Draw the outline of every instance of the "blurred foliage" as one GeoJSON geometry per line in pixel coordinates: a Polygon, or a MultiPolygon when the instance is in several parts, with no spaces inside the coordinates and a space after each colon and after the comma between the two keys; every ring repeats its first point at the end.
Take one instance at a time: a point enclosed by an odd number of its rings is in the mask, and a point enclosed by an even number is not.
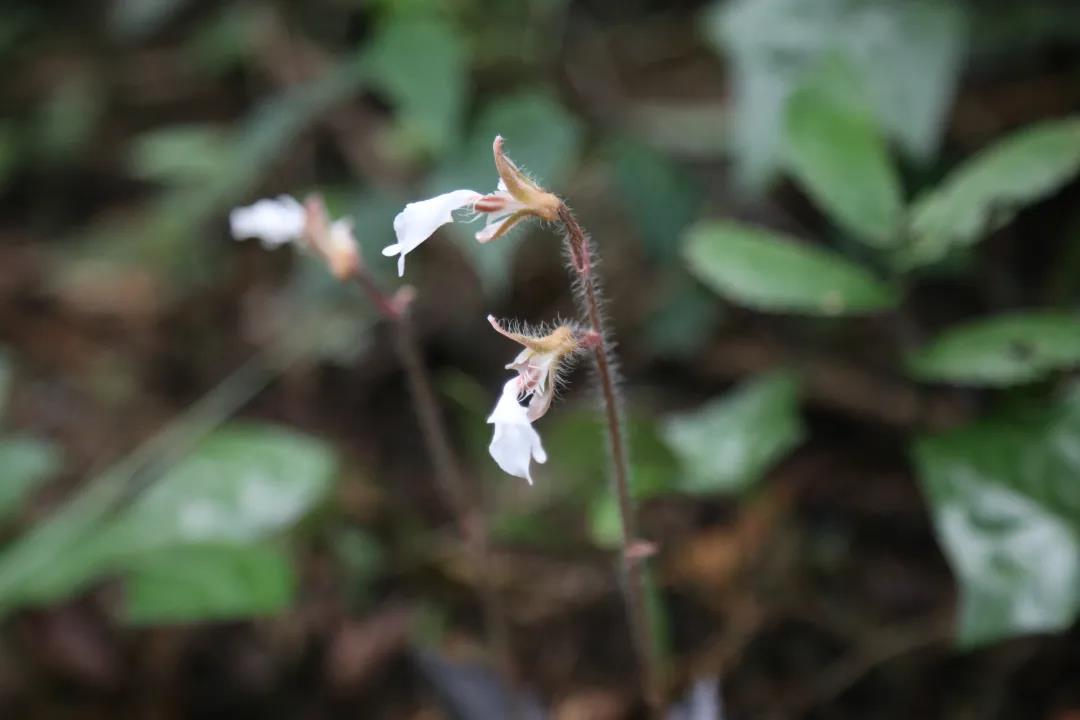
{"type": "Polygon", "coordinates": [[[1080,365],[1080,322],[1075,314],[1063,313],[1022,313],[994,316],[951,329],[915,354],[910,360],[911,369],[922,379],[972,385],[1005,386],[1040,379],[1054,371],[1080,365]]]}
{"type": "Polygon", "coordinates": [[[1072,623],[1080,609],[1080,494],[1076,480],[1080,470],[1080,394],[1074,385],[1053,405],[1013,408],[960,430],[916,442],[914,453],[941,541],[961,585],[961,614],[958,639],[967,646],[984,643],[1014,634],[1060,630],[1072,623]]]}
{"type": "Polygon", "coordinates": [[[662,436],[679,459],[682,469],[678,486],[681,492],[702,494],[745,491],[762,478],[770,466],[793,449],[802,439],[805,432],[797,413],[798,391],[796,379],[785,372],[748,380],[744,385],[692,412],[666,417],[662,424],[662,436]]]}
{"type": "Polygon", "coordinates": [[[914,157],[929,160],[940,143],[945,115],[954,91],[965,42],[966,28],[963,6],[946,0],[917,0],[913,2],[825,0],[810,3],[799,0],[739,0],[735,2],[717,2],[705,25],[709,39],[731,59],[734,90],[735,150],[745,180],[760,186],[778,166],[784,117],[783,109],[791,94],[822,59],[833,54],[859,70],[875,116],[884,131],[914,157]]]}
{"type": "Polygon", "coordinates": [[[687,233],[686,256],[690,268],[704,283],[733,301],[762,311],[785,312],[826,316],[884,311],[897,303],[896,293],[887,285],[875,278],[872,273],[833,252],[789,239],[763,229],[726,222],[715,222],[696,226],[687,233]]]}
{"type": "Polygon", "coordinates": [[[887,147],[863,99],[857,76],[843,62],[830,62],[792,94],[785,109],[786,122],[783,132],[786,143],[784,159],[792,174],[838,225],[865,242],[878,247],[888,247],[896,243],[902,203],[899,179],[889,156],[887,147]]]}
{"type": "Polygon", "coordinates": [[[912,244],[902,253],[912,265],[940,260],[950,249],[973,244],[1011,220],[1019,209],[1052,192],[1080,172],[1080,118],[1074,117],[1023,130],[985,150],[950,174],[940,186],[926,193],[912,206],[911,227],[912,244]]]}

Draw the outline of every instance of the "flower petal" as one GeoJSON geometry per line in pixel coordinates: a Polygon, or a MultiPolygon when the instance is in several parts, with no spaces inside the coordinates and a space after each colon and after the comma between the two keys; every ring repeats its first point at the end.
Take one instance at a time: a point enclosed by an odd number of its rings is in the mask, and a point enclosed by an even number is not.
{"type": "Polygon", "coordinates": [[[519,210],[502,217],[495,216],[489,218],[488,222],[482,230],[478,231],[475,235],[476,240],[481,243],[487,243],[499,238],[508,232],[515,224],[529,216],[531,212],[527,210],[519,210]]]}
{"type": "Polygon", "coordinates": [[[230,229],[234,238],[241,239],[252,237],[259,238],[266,247],[275,247],[300,238],[304,230],[306,213],[303,205],[291,196],[282,195],[275,199],[262,199],[247,207],[234,208],[230,213],[230,229]]]}
{"type": "Polygon", "coordinates": [[[416,248],[436,231],[442,225],[453,221],[452,213],[482,197],[480,193],[470,190],[462,189],[443,194],[426,200],[410,203],[395,217],[393,225],[398,241],[396,245],[389,246],[382,251],[384,255],[402,254],[399,260],[399,276],[404,274],[404,255],[416,248]]]}
{"type": "Polygon", "coordinates": [[[519,381],[515,377],[505,384],[500,398],[488,421],[495,425],[493,437],[489,447],[489,452],[501,469],[509,474],[526,479],[531,484],[530,464],[531,460],[541,463],[545,462],[547,457],[538,434],[529,422],[526,409],[520,405],[517,398],[519,386],[519,381]]]}

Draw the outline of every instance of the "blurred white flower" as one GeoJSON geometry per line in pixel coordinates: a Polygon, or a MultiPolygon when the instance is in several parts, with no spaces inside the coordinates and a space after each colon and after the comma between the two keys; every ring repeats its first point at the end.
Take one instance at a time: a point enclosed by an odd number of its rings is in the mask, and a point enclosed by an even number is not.
{"type": "Polygon", "coordinates": [[[542,446],[540,436],[533,428],[526,409],[519,402],[521,387],[520,379],[516,377],[505,383],[501,396],[487,422],[494,425],[494,434],[488,450],[501,469],[509,474],[526,479],[531,484],[530,464],[533,459],[540,464],[546,462],[547,456],[542,446]]]}
{"type": "Polygon", "coordinates": [[[345,280],[360,270],[361,264],[360,252],[353,232],[352,218],[342,218],[331,222],[322,198],[318,195],[309,196],[303,204],[288,195],[282,195],[275,199],[262,199],[249,206],[232,209],[230,213],[231,233],[237,240],[252,237],[259,238],[265,248],[274,248],[290,242],[302,250],[313,253],[325,261],[330,270],[338,279],[345,280]]]}
{"type": "Polygon", "coordinates": [[[304,230],[306,213],[303,205],[291,196],[282,195],[275,199],[262,199],[249,206],[236,208],[231,211],[229,217],[232,236],[238,240],[249,238],[259,238],[265,247],[274,248],[289,242],[294,242],[300,239],[304,230]]]}
{"type": "Polygon", "coordinates": [[[531,216],[551,221],[556,219],[560,201],[527,178],[502,151],[503,139],[498,135],[493,142],[495,163],[500,178],[495,192],[486,195],[470,189],[458,189],[426,200],[410,203],[395,217],[394,226],[397,241],[383,249],[383,256],[398,256],[399,277],[404,275],[405,256],[431,236],[439,227],[454,220],[453,212],[466,208],[471,211],[468,222],[481,215],[486,216],[485,227],[474,235],[479,242],[486,243],[500,237],[519,221],[531,216]]]}

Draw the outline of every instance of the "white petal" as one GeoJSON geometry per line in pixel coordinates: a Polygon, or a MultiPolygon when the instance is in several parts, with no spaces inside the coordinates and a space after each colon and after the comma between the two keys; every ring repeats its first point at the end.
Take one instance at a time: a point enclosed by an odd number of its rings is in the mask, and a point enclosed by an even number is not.
{"type": "Polygon", "coordinates": [[[275,199],[262,199],[249,206],[232,209],[230,213],[230,226],[233,237],[239,239],[253,237],[261,239],[265,246],[274,247],[299,239],[303,232],[305,221],[305,211],[303,205],[289,195],[282,195],[275,199]]]}
{"type": "Polygon", "coordinates": [[[489,446],[489,452],[500,468],[509,474],[526,479],[531,485],[530,460],[540,463],[546,462],[547,457],[538,434],[532,426],[527,417],[527,410],[518,403],[517,396],[519,384],[515,377],[506,383],[500,398],[488,421],[495,425],[493,438],[489,446]]]}
{"type": "Polygon", "coordinates": [[[395,217],[393,225],[398,242],[395,246],[388,246],[383,252],[387,255],[400,253],[403,257],[399,261],[399,274],[403,274],[404,268],[403,256],[414,249],[428,238],[441,226],[453,221],[452,213],[482,197],[480,193],[464,189],[454,191],[425,200],[407,204],[403,210],[395,217]]]}

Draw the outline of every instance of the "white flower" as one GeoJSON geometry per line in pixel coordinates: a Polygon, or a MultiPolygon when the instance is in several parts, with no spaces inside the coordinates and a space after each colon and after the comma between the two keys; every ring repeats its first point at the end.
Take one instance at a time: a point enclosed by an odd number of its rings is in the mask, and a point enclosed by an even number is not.
{"type": "Polygon", "coordinates": [[[342,218],[331,222],[322,198],[318,194],[309,196],[303,204],[288,195],[282,195],[275,199],[262,199],[249,206],[232,209],[230,213],[231,234],[237,239],[259,237],[265,247],[274,248],[290,242],[302,250],[309,251],[324,260],[332,273],[340,280],[345,280],[359,272],[361,267],[360,251],[353,233],[352,218],[342,218]]]}
{"type": "Polygon", "coordinates": [[[482,197],[480,193],[470,190],[457,190],[426,200],[410,203],[395,217],[393,225],[398,242],[390,245],[382,250],[383,256],[399,255],[398,264],[398,276],[404,276],[405,260],[406,254],[416,248],[443,225],[453,221],[453,212],[471,204],[482,197]]]}
{"type": "Polygon", "coordinates": [[[291,196],[282,195],[275,199],[262,199],[249,206],[232,209],[229,216],[231,233],[235,239],[259,238],[265,247],[274,248],[286,243],[298,241],[303,234],[306,216],[304,206],[291,196]]]}
{"type": "Polygon", "coordinates": [[[495,192],[486,195],[470,189],[459,189],[426,200],[410,203],[395,217],[394,226],[397,242],[386,247],[382,251],[385,256],[399,256],[398,265],[399,277],[404,275],[404,257],[430,237],[439,227],[454,220],[453,212],[466,208],[472,211],[469,222],[480,215],[486,215],[485,227],[474,235],[479,242],[486,243],[500,237],[519,221],[532,215],[549,221],[555,220],[561,203],[558,198],[542,189],[526,177],[502,151],[502,138],[497,136],[493,144],[495,163],[500,178],[495,192]]]}
{"type": "Polygon", "coordinates": [[[542,464],[546,459],[539,437],[531,424],[546,413],[552,402],[561,368],[579,349],[578,339],[570,325],[560,325],[544,335],[530,335],[505,329],[491,316],[487,316],[492,327],[501,334],[521,344],[524,348],[507,367],[518,374],[505,384],[499,400],[488,421],[496,425],[489,451],[499,466],[508,473],[532,482],[529,471],[531,458],[542,464]],[[520,404],[528,398],[528,406],[520,404]]]}
{"type": "Polygon", "coordinates": [[[530,464],[533,459],[540,464],[546,462],[547,456],[542,446],[540,436],[533,428],[526,409],[518,402],[521,385],[519,378],[515,377],[505,383],[501,396],[487,422],[495,426],[492,440],[489,446],[489,452],[500,468],[509,474],[526,479],[531,484],[530,464]]]}

